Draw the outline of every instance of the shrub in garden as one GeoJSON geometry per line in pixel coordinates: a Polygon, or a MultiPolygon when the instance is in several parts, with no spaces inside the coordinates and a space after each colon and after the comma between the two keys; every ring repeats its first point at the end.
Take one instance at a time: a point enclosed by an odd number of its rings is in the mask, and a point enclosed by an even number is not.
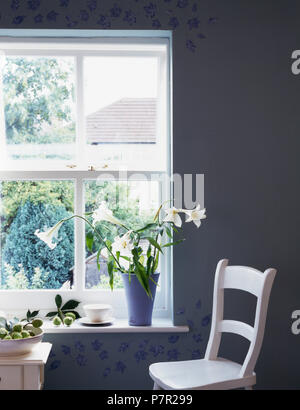
{"type": "MultiPolygon", "coordinates": [[[[63,206],[56,206],[39,203],[34,203],[27,201],[24,205],[20,206],[16,215],[11,225],[4,245],[3,254],[3,263],[10,266],[14,271],[19,272],[21,266],[24,271],[27,279],[29,288],[60,288],[63,283],[69,278],[69,270],[74,264],[74,249],[73,244],[74,238],[73,225],[72,221],[66,222],[60,231],[59,239],[60,243],[53,251],[45,244],[36,237],[34,233],[38,229],[42,229],[53,226],[57,221],[70,215],[63,206]]],[[[4,277],[1,282],[5,287],[6,277],[4,272],[4,277]]]]}

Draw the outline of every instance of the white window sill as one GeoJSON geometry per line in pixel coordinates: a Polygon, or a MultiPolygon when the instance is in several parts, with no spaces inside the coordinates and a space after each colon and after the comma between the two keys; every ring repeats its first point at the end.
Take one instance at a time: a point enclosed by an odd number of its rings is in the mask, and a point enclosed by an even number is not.
{"type": "Polygon", "coordinates": [[[44,322],[43,329],[45,334],[76,333],[189,333],[189,326],[178,326],[174,325],[171,319],[154,319],[152,325],[153,326],[129,326],[127,319],[116,319],[112,325],[92,326],[87,326],[76,322],[69,327],[65,326],[56,327],[49,321],[44,322]]]}

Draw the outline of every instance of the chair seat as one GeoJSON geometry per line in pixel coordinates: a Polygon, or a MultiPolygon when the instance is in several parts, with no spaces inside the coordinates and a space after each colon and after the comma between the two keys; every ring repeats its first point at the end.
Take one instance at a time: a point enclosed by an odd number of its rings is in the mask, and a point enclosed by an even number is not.
{"type": "Polygon", "coordinates": [[[222,359],[212,360],[204,360],[196,360],[173,362],[164,362],[152,364],[149,369],[150,375],[156,384],[163,389],[186,390],[234,389],[235,388],[253,386],[256,382],[256,377],[254,372],[252,376],[244,377],[239,377],[242,366],[234,362],[222,359]]]}

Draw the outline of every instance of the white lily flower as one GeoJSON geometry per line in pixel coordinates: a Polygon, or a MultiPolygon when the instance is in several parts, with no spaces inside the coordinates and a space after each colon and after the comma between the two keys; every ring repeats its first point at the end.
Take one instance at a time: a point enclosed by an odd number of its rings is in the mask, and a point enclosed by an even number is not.
{"type": "MultiPolygon", "coordinates": [[[[117,236],[112,244],[112,249],[111,249],[114,256],[116,256],[117,252],[119,252],[120,256],[124,256],[129,258],[133,257],[131,252],[134,246],[133,245],[130,239],[130,235],[132,231],[129,231],[121,237],[117,236]]],[[[130,264],[130,262],[125,259],[121,258],[119,260],[120,265],[126,269],[128,269],[130,264]]],[[[109,255],[107,248],[103,248],[101,251],[101,255],[105,258],[107,259],[109,255]]]]}
{"type": "Polygon", "coordinates": [[[93,216],[92,215],[94,224],[101,221],[107,221],[113,224],[119,225],[123,225],[122,224],[118,219],[114,217],[112,212],[111,210],[107,208],[107,206],[106,202],[102,201],[98,209],[94,211],[93,216]]]}
{"type": "Polygon", "coordinates": [[[171,208],[165,209],[165,211],[167,214],[163,221],[166,222],[172,222],[176,225],[174,226],[181,227],[182,225],[182,221],[180,215],[179,217],[179,212],[181,212],[182,211],[174,207],[171,208]]]}
{"type": "Polygon", "coordinates": [[[194,222],[195,225],[199,228],[201,224],[201,220],[204,219],[206,219],[206,215],[205,214],[206,210],[205,208],[201,210],[200,208],[200,204],[198,204],[194,210],[182,210],[186,215],[186,221],[184,222],[194,222]]]}
{"type": "Polygon", "coordinates": [[[116,237],[114,242],[112,245],[112,250],[115,255],[118,252],[120,252],[120,255],[125,256],[132,256],[131,252],[134,246],[133,245],[130,238],[130,233],[131,235],[132,231],[129,231],[121,237],[116,237]]]}
{"type": "Polygon", "coordinates": [[[46,243],[51,250],[53,250],[57,245],[57,243],[55,243],[54,244],[53,239],[57,239],[59,230],[62,225],[63,221],[61,221],[56,224],[56,225],[49,229],[43,232],[39,232],[41,231],[38,229],[35,231],[35,235],[41,240],[46,243]]]}

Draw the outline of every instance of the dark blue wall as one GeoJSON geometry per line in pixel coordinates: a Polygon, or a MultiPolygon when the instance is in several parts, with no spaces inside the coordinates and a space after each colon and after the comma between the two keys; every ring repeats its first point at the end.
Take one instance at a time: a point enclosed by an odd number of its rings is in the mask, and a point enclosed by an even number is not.
{"type": "MultiPolygon", "coordinates": [[[[186,236],[190,239],[175,251],[175,309],[177,323],[190,323],[191,331],[189,335],[90,335],[46,336],[55,345],[46,370],[46,388],[86,388],[111,389],[150,388],[151,382],[147,374],[148,365],[154,361],[203,357],[209,330],[214,272],[217,261],[225,256],[234,264],[248,264],[263,270],[270,266],[279,268],[271,299],[264,345],[257,367],[258,388],[300,388],[299,339],[291,334],[291,312],[300,307],[299,250],[299,151],[299,99],[300,78],[291,74],[291,52],[300,48],[300,3],[295,0],[253,0],[249,1],[223,0],[114,0],[110,1],[40,0],[1,1],[1,28],[155,29],[174,29],[174,171],[181,173],[205,173],[205,206],[208,210],[208,219],[199,232],[189,227],[186,236]]],[[[236,308],[238,312],[233,318],[249,320],[253,312],[254,302],[250,296],[240,296],[233,292],[226,294],[228,318],[236,308]]],[[[225,336],[221,351],[226,356],[241,361],[247,345],[235,337],[225,336]]]]}

